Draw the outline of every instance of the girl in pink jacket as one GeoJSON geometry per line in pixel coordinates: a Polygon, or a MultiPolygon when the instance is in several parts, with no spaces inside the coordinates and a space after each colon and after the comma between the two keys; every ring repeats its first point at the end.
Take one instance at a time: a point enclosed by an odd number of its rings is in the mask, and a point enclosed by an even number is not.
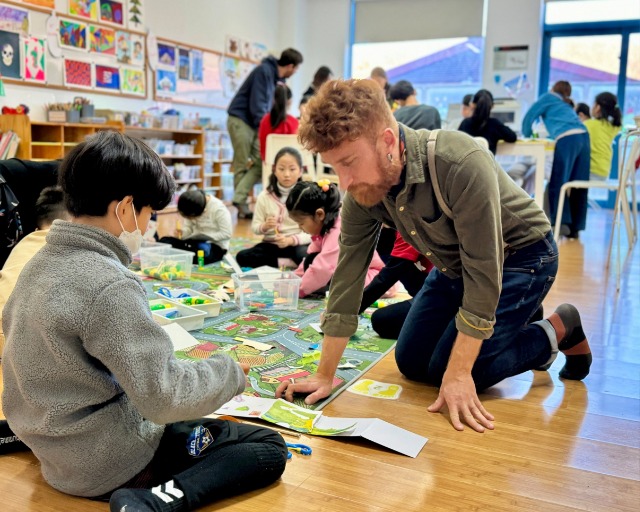
{"type": "MultiPolygon", "coordinates": [[[[301,298],[313,294],[324,294],[327,290],[337,265],[339,253],[340,220],[341,197],[338,187],[327,180],[321,180],[317,182],[298,182],[291,191],[286,203],[290,218],[297,223],[302,230],[311,236],[311,243],[308,248],[306,257],[300,264],[295,273],[302,278],[299,294],[301,298]]],[[[385,265],[375,251],[365,279],[366,287],[385,265]]]]}

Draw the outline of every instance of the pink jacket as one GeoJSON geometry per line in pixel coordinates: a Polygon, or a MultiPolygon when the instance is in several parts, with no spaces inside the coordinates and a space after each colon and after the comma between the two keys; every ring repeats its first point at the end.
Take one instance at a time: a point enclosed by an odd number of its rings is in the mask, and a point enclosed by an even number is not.
{"type": "MultiPolygon", "coordinates": [[[[335,271],[337,265],[339,253],[339,246],[338,242],[340,233],[341,220],[340,215],[336,220],[334,225],[329,232],[324,235],[312,236],[310,244],[307,250],[307,254],[319,253],[305,272],[304,269],[304,260],[294,272],[302,278],[299,293],[300,298],[304,297],[328,285],[335,271]]],[[[368,285],[384,266],[384,264],[376,251],[374,254],[366,275],[364,287],[368,285]]]]}

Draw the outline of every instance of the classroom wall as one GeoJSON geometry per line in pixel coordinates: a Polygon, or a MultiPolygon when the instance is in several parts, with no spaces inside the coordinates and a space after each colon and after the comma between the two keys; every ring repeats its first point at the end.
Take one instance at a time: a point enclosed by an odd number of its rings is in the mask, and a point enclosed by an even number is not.
{"type": "MultiPolygon", "coordinates": [[[[266,44],[268,48],[280,51],[279,23],[280,9],[280,0],[190,0],[186,2],[175,2],[175,0],[145,0],[145,24],[155,36],[179,41],[220,51],[224,50],[227,34],[266,44]]],[[[150,90],[147,100],[128,99],[98,94],[70,92],[59,89],[46,89],[21,85],[5,84],[6,96],[0,98],[0,106],[15,106],[23,102],[32,107],[30,117],[36,120],[45,120],[44,104],[48,103],[72,101],[75,96],[81,95],[91,98],[97,108],[108,108],[116,110],[139,111],[156,105],[150,90]]],[[[188,107],[167,103],[159,103],[160,110],[176,108],[186,115],[197,112],[204,117],[210,117],[223,123],[227,120],[224,110],[188,107]]],[[[67,0],[56,0],[57,11],[64,12],[67,8],[67,0]]],[[[147,89],[152,88],[153,80],[148,80],[147,89]]]]}

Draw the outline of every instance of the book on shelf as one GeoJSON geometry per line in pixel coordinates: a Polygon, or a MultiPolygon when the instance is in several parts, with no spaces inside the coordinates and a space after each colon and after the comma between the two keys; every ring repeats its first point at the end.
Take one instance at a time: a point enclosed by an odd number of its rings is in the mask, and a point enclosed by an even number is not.
{"type": "Polygon", "coordinates": [[[0,160],[4,160],[12,158],[16,156],[21,139],[14,131],[10,130],[3,133],[0,139],[0,160]]]}

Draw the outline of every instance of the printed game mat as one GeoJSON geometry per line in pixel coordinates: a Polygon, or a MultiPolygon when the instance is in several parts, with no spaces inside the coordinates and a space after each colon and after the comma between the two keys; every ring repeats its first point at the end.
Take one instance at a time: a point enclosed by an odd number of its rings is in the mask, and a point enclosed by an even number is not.
{"type": "MultiPolygon", "coordinates": [[[[236,361],[249,364],[251,368],[248,377],[249,384],[244,393],[251,396],[270,398],[275,398],[275,390],[281,382],[304,377],[316,372],[322,349],[322,335],[319,331],[320,316],[324,308],[324,301],[300,299],[297,311],[272,311],[244,312],[239,310],[233,302],[224,303],[219,316],[206,319],[202,329],[190,333],[201,343],[197,346],[175,354],[178,358],[190,360],[208,359],[218,353],[226,353],[236,361]],[[242,340],[257,341],[271,345],[272,349],[262,350],[246,345],[242,340]]],[[[369,318],[360,317],[358,329],[348,344],[336,373],[332,394],[324,400],[310,406],[304,403],[304,397],[297,398],[293,401],[301,407],[320,410],[390,351],[395,346],[395,340],[382,339],[372,330],[369,318]]],[[[200,269],[194,266],[191,280],[165,282],[148,279],[143,281],[150,298],[157,298],[154,292],[163,287],[191,288],[206,294],[228,280],[231,274],[219,265],[214,264],[200,269]]]]}

